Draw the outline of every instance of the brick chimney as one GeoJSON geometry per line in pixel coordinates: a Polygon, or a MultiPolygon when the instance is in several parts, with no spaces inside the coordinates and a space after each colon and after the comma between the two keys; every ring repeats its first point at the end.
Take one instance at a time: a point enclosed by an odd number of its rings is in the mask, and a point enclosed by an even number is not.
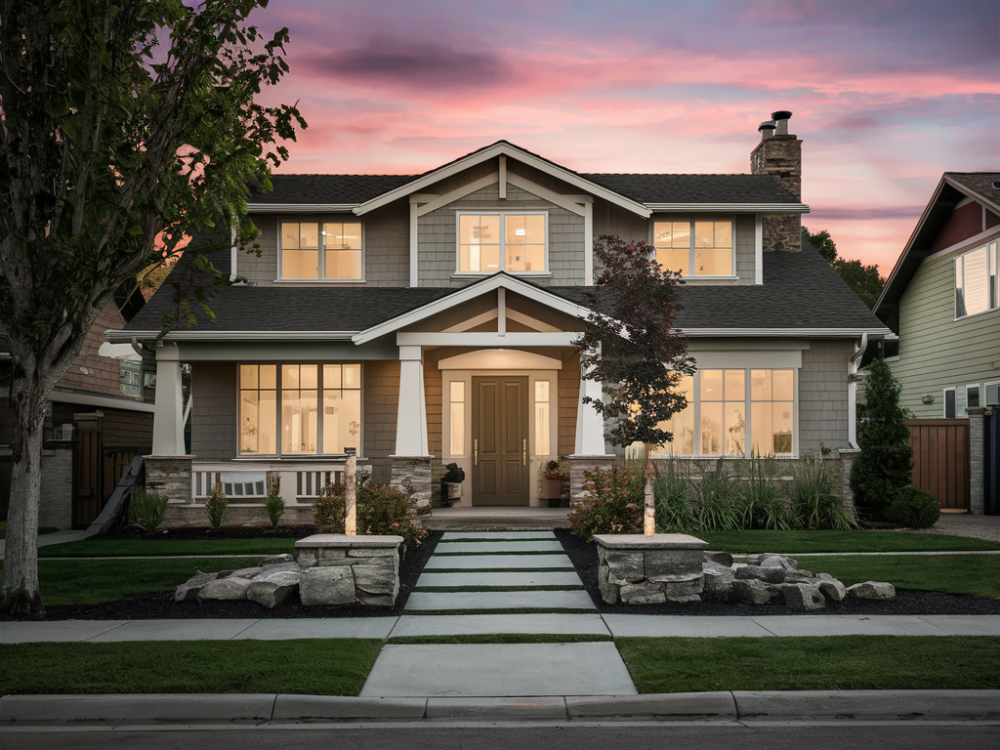
{"type": "MultiPolygon", "coordinates": [[[[762,123],[758,129],[762,135],[761,141],[751,154],[751,170],[753,175],[772,175],[782,187],[801,202],[801,140],[788,133],[788,121],[793,114],[788,111],[778,111],[771,114],[772,120],[762,123]]],[[[764,251],[801,251],[801,216],[797,214],[764,216],[762,222],[764,251]]]]}

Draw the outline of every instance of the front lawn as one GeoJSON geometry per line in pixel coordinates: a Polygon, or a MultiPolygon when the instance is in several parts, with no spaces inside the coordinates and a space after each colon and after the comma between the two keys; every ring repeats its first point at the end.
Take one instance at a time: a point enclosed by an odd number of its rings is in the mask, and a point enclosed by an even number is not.
{"type": "Polygon", "coordinates": [[[832,637],[736,638],[617,638],[616,643],[640,694],[714,691],[819,690],[1000,689],[1000,637],[892,636],[842,636],[832,637]]]}
{"type": "Polygon", "coordinates": [[[183,558],[177,559],[129,560],[94,560],[84,561],[62,560],[39,560],[40,588],[43,602],[47,605],[87,605],[119,600],[126,597],[144,593],[174,589],[199,571],[209,572],[255,566],[261,558],[183,558]]]}
{"type": "Polygon", "coordinates": [[[898,588],[924,590],[995,598],[1000,596],[1000,555],[927,555],[867,556],[822,556],[797,558],[800,567],[815,573],[823,572],[831,574],[847,585],[870,580],[889,582],[898,588]]]}
{"type": "Polygon", "coordinates": [[[70,557],[143,557],[209,555],[253,555],[266,556],[294,552],[294,538],[213,539],[197,540],[183,539],[175,540],[111,539],[95,538],[43,547],[39,549],[39,557],[49,558],[70,557]]]}
{"type": "Polygon", "coordinates": [[[712,549],[723,550],[736,554],[832,552],[899,552],[1000,550],[1000,543],[964,537],[911,532],[855,530],[848,531],[815,530],[793,531],[748,530],[744,531],[709,531],[696,533],[695,536],[709,542],[712,549]]]}
{"type": "MultiPolygon", "coordinates": [[[[38,535],[52,533],[59,530],[55,527],[38,527],[38,535]]],[[[6,539],[7,521],[2,521],[4,522],[0,522],[0,539],[6,539]]]]}
{"type": "Polygon", "coordinates": [[[38,643],[0,645],[0,694],[202,693],[272,693],[358,696],[381,648],[381,639],[311,639],[275,641],[174,641],[106,643],[38,643]]]}

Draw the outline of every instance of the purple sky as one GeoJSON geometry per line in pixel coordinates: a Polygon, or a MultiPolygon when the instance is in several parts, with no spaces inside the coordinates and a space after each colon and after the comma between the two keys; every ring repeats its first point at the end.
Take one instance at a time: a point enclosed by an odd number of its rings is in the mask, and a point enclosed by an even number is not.
{"type": "Polygon", "coordinates": [[[999,170],[1000,160],[1000,4],[994,0],[777,0],[623,1],[590,0],[420,1],[271,0],[271,6],[251,17],[266,33],[287,25],[292,39],[286,53],[291,71],[264,101],[296,101],[310,126],[291,147],[284,173],[420,173],[502,137],[579,172],[749,173],[749,154],[759,139],[757,125],[777,109],[792,110],[791,131],[803,139],[803,199],[813,210],[803,221],[811,230],[829,229],[842,256],[878,264],[887,275],[944,171],[999,170]]]}

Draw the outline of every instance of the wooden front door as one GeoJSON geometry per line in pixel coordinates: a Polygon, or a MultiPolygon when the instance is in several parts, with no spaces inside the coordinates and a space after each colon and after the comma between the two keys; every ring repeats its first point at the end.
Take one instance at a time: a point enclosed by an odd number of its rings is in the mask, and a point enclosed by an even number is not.
{"type": "Polygon", "coordinates": [[[472,505],[528,506],[529,502],[528,420],[528,377],[483,376],[472,378],[473,398],[473,492],[472,505]]]}

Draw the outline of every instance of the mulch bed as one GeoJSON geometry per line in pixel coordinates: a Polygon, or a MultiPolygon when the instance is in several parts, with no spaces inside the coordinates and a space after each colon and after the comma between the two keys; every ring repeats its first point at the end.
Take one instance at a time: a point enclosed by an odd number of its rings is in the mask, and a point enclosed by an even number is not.
{"type": "MultiPolygon", "coordinates": [[[[572,562],[586,590],[601,613],[686,615],[697,616],[744,616],[834,614],[853,615],[937,615],[960,614],[1000,614],[1000,600],[974,596],[925,591],[898,589],[895,598],[888,600],[871,600],[849,599],[839,602],[828,602],[826,609],[807,611],[791,610],[783,604],[756,605],[752,604],[713,602],[687,603],[669,603],[650,605],[606,605],[601,598],[598,586],[598,557],[596,544],[586,542],[566,529],[555,529],[555,533],[572,562]]],[[[821,557],[809,566],[816,572],[822,572],[821,557]]]]}
{"type": "Polygon", "coordinates": [[[275,528],[227,526],[218,528],[206,527],[195,527],[162,529],[152,532],[147,532],[132,526],[113,528],[101,535],[91,539],[179,540],[242,539],[273,538],[289,538],[300,539],[318,533],[316,525],[283,525],[275,528]]]}
{"type": "MultiPolygon", "coordinates": [[[[234,619],[379,617],[400,615],[426,563],[443,534],[441,531],[430,531],[419,546],[407,550],[400,563],[400,592],[394,608],[359,605],[336,607],[304,607],[296,595],[281,606],[272,610],[250,601],[232,601],[174,602],[174,591],[154,592],[96,605],[59,605],[46,607],[46,620],[87,619],[92,620],[201,619],[234,619]]],[[[205,529],[172,529],[166,537],[162,535],[145,535],[140,538],[202,539],[207,538],[258,538],[270,536],[302,538],[316,532],[315,527],[279,527],[274,535],[265,533],[261,529],[227,527],[219,529],[211,529],[208,536],[205,529]]]]}

